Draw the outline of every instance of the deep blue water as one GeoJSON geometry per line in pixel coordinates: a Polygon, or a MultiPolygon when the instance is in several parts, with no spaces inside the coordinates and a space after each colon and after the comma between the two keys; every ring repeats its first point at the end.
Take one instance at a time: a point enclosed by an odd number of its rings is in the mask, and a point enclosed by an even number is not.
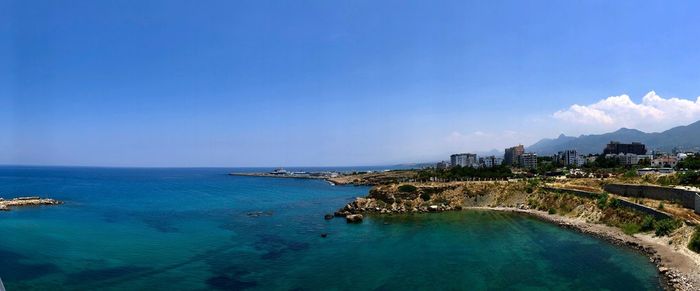
{"type": "Polygon", "coordinates": [[[371,217],[361,224],[350,225],[339,219],[324,221],[323,214],[331,212],[357,196],[366,195],[368,187],[332,186],[324,181],[227,176],[231,169],[149,169],[0,167],[0,197],[8,198],[27,195],[49,196],[67,202],[60,206],[25,208],[0,213],[0,275],[8,290],[208,290],[348,290],[523,289],[582,290],[599,289],[622,290],[658,290],[659,282],[654,266],[638,253],[521,215],[483,211],[469,211],[435,214],[371,217]],[[328,233],[328,238],[321,238],[320,233],[328,233]]]}

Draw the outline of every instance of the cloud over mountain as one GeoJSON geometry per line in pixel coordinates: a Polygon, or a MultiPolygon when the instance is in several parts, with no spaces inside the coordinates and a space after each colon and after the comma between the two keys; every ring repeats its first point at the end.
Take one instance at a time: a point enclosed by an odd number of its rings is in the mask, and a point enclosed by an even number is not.
{"type": "Polygon", "coordinates": [[[645,95],[640,103],[635,103],[628,95],[612,96],[589,105],[582,105],[574,104],[567,109],[558,111],[553,114],[553,118],[581,127],[585,130],[614,130],[622,127],[633,128],[649,131],[656,131],[671,127],[689,123],[700,119],[700,96],[695,100],[676,98],[664,98],[651,91],[645,95]]]}

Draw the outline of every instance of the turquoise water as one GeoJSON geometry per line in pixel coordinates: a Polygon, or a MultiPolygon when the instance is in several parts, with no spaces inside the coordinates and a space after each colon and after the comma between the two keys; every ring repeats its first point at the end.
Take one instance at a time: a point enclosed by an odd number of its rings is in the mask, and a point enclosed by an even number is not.
{"type": "Polygon", "coordinates": [[[324,221],[323,215],[366,193],[368,187],[332,186],[324,181],[227,176],[228,169],[132,169],[0,167],[0,198],[35,194],[65,200],[62,206],[24,208],[0,213],[0,275],[8,290],[243,290],[393,290],[404,289],[421,290],[550,289],[555,290],[598,289],[621,290],[659,290],[659,280],[654,267],[643,255],[521,215],[482,211],[470,211],[436,214],[371,217],[361,224],[350,225],[339,219],[324,221]],[[247,215],[260,210],[262,215],[247,215]],[[328,233],[328,238],[321,238],[320,233],[328,233]]]}

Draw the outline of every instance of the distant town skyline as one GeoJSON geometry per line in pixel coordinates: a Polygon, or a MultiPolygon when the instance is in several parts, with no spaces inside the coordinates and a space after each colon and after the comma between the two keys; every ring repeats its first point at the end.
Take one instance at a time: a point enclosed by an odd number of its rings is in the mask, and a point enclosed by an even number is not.
{"type": "Polygon", "coordinates": [[[700,3],[691,0],[669,3],[652,1],[620,2],[593,1],[582,3],[551,1],[508,2],[458,1],[360,1],[244,2],[214,1],[206,3],[167,1],[73,1],[70,6],[58,2],[11,1],[0,2],[0,39],[9,44],[0,47],[0,164],[41,165],[186,167],[311,166],[385,165],[446,160],[450,154],[466,152],[486,153],[520,144],[528,146],[540,139],[563,135],[599,134],[625,127],[651,132],[700,121],[700,40],[698,36],[700,3]]]}

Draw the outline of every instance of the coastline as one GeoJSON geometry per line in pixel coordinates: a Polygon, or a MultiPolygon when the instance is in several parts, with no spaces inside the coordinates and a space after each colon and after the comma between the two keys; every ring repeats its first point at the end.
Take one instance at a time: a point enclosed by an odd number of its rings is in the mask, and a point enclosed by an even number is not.
{"type": "Polygon", "coordinates": [[[597,237],[614,244],[632,249],[640,252],[649,258],[651,262],[655,264],[659,273],[664,288],[668,290],[700,290],[700,254],[696,254],[686,249],[677,250],[670,246],[667,238],[653,237],[647,234],[626,235],[621,229],[601,224],[590,223],[583,220],[531,209],[523,209],[507,207],[464,207],[465,210],[500,211],[518,213],[530,216],[555,225],[597,237]]]}

